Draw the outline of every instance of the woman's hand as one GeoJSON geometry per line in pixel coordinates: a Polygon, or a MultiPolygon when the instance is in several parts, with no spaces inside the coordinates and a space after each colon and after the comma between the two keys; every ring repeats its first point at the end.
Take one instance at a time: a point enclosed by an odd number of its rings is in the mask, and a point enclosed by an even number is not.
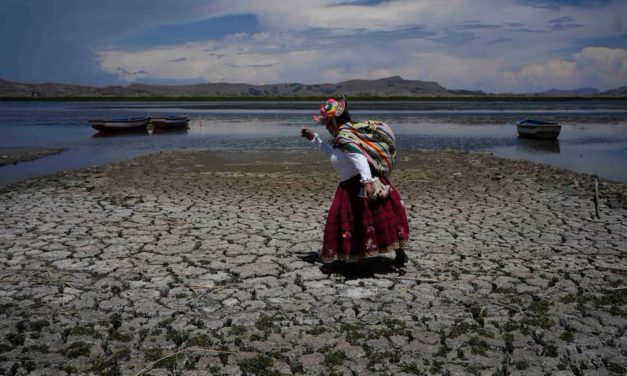
{"type": "Polygon", "coordinates": [[[301,132],[301,136],[307,138],[308,140],[312,140],[315,136],[315,135],[310,129],[306,128],[302,128],[301,132]]]}
{"type": "Polygon", "coordinates": [[[366,196],[366,197],[371,198],[374,192],[374,188],[373,183],[369,182],[364,184],[364,189],[366,196]]]}

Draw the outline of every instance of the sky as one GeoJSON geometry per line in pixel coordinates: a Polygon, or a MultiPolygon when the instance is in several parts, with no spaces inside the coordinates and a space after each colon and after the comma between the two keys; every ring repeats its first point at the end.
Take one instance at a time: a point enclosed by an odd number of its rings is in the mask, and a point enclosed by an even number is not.
{"type": "Polygon", "coordinates": [[[351,79],[376,79],[397,75],[410,80],[435,81],[449,89],[481,90],[493,93],[519,93],[558,89],[591,88],[607,90],[627,85],[627,0],[175,0],[0,0],[0,79],[27,83],[60,82],[100,86],[137,83],[172,84],[219,82],[262,84],[283,83],[335,83],[351,79]]]}

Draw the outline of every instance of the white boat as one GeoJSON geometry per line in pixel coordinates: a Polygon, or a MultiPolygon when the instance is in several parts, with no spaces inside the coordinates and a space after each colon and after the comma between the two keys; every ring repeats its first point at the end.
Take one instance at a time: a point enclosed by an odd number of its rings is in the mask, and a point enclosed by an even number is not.
{"type": "Polygon", "coordinates": [[[548,139],[556,139],[559,135],[561,130],[561,126],[559,123],[543,121],[539,120],[527,119],[522,119],[516,123],[517,127],[518,135],[525,138],[548,139]]]}
{"type": "Polygon", "coordinates": [[[151,117],[151,124],[157,129],[166,129],[183,128],[187,127],[188,123],[190,119],[188,116],[184,116],[168,115],[169,116],[157,117],[151,117]]]}
{"type": "Polygon", "coordinates": [[[141,130],[146,128],[151,118],[145,115],[144,117],[128,118],[118,118],[103,120],[88,120],[91,126],[99,131],[120,131],[141,130]]]}

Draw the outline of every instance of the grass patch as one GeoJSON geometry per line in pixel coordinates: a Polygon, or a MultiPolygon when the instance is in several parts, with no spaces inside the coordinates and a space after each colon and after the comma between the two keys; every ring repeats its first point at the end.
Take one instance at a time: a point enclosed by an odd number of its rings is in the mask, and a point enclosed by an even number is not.
{"type": "Polygon", "coordinates": [[[162,320],[162,321],[159,322],[157,326],[161,328],[165,328],[171,325],[175,320],[175,318],[173,317],[162,320]]]}
{"type": "Polygon", "coordinates": [[[346,339],[348,342],[354,345],[360,340],[366,338],[365,328],[363,323],[353,323],[355,324],[347,323],[343,323],[340,328],[341,331],[345,333],[346,339]]]}
{"type": "Polygon", "coordinates": [[[48,320],[43,319],[41,320],[40,320],[29,323],[29,327],[31,331],[39,332],[45,327],[49,326],[50,324],[48,320]]]}
{"type": "Polygon", "coordinates": [[[574,340],[574,335],[572,331],[568,330],[566,330],[560,335],[560,339],[570,343],[571,342],[574,340]]]}
{"type": "Polygon", "coordinates": [[[37,352],[44,353],[48,351],[48,346],[43,344],[35,344],[23,347],[22,352],[22,353],[33,352],[37,352]]]}
{"type": "Polygon", "coordinates": [[[595,298],[595,305],[600,308],[606,308],[603,306],[609,306],[609,309],[606,309],[606,311],[614,315],[621,316],[627,316],[627,312],[620,307],[627,305],[627,290],[625,289],[620,290],[606,290],[603,296],[595,298]]]}
{"type": "Polygon", "coordinates": [[[188,333],[178,331],[168,326],[167,331],[165,338],[175,343],[176,346],[179,347],[186,341],[189,335],[188,333]]]}
{"type": "Polygon", "coordinates": [[[127,348],[114,352],[110,357],[105,359],[101,358],[97,359],[94,363],[92,370],[99,375],[108,376],[112,376],[121,374],[119,369],[118,362],[124,359],[128,360],[130,357],[131,351],[127,348]]]}
{"type": "Polygon", "coordinates": [[[230,331],[231,335],[233,335],[237,336],[245,334],[248,330],[249,329],[245,326],[241,325],[233,325],[230,331]]]}
{"type": "Polygon", "coordinates": [[[161,349],[156,348],[154,349],[149,349],[144,352],[144,359],[149,362],[159,361],[152,367],[157,368],[164,368],[174,370],[176,367],[176,357],[174,356],[163,359],[166,355],[164,355],[161,349]]]}
{"type": "Polygon", "coordinates": [[[466,333],[470,332],[474,332],[480,327],[476,324],[471,324],[465,321],[461,321],[454,324],[449,334],[450,339],[451,338],[455,338],[466,333]]]}
{"type": "Polygon", "coordinates": [[[390,351],[376,351],[378,352],[373,352],[368,355],[368,362],[367,366],[369,370],[374,370],[374,368],[377,364],[381,364],[385,362],[398,363],[400,359],[400,354],[396,352],[390,351]]]}
{"type": "Polygon", "coordinates": [[[65,329],[66,333],[64,333],[66,337],[70,335],[81,336],[89,336],[94,337],[96,332],[95,333],[94,325],[92,324],[87,324],[89,325],[80,326],[72,327],[74,328],[65,329]]]}
{"type": "Polygon", "coordinates": [[[406,373],[421,376],[425,376],[426,374],[420,368],[416,363],[412,362],[413,363],[403,363],[401,366],[401,370],[406,373]]]}
{"type": "Polygon", "coordinates": [[[263,353],[253,358],[241,360],[238,364],[241,370],[245,374],[260,376],[280,376],[279,372],[270,368],[273,366],[273,359],[263,353]]]}
{"type": "Polygon", "coordinates": [[[263,313],[262,313],[255,323],[255,327],[260,330],[266,331],[271,329],[273,325],[274,321],[274,315],[272,316],[267,315],[263,313]]]}
{"type": "Polygon", "coordinates": [[[89,344],[82,342],[73,342],[66,348],[64,352],[67,357],[71,358],[75,358],[81,356],[89,356],[91,347],[89,344]]]}
{"type": "Polygon", "coordinates": [[[485,356],[486,351],[490,350],[490,348],[488,344],[479,337],[478,336],[474,336],[472,337],[471,337],[467,344],[471,346],[471,352],[474,354],[479,355],[483,355],[485,356]]]}
{"type": "Polygon", "coordinates": [[[14,346],[11,348],[14,348],[18,346],[22,346],[24,345],[25,337],[22,333],[10,333],[5,336],[6,341],[10,343],[10,344],[14,346]]]}
{"type": "Polygon", "coordinates": [[[332,367],[341,365],[344,361],[344,360],[349,359],[348,358],[344,352],[340,350],[336,350],[326,349],[327,350],[323,351],[325,354],[325,358],[323,363],[328,367],[332,367]]]}
{"type": "Polygon", "coordinates": [[[505,344],[504,351],[511,354],[511,352],[512,354],[514,349],[513,344],[514,338],[513,334],[512,334],[508,332],[503,335],[504,343],[505,344]]]}
{"type": "Polygon", "coordinates": [[[305,331],[307,332],[304,333],[311,335],[319,335],[328,331],[329,330],[325,327],[321,325],[317,325],[312,328],[305,331]]]}
{"type": "Polygon", "coordinates": [[[194,337],[190,338],[186,341],[186,345],[189,346],[208,347],[212,345],[212,342],[208,335],[199,335],[194,337]]]}
{"type": "Polygon", "coordinates": [[[528,368],[528,362],[525,360],[520,360],[522,361],[518,361],[514,362],[514,367],[519,370],[524,370],[528,368]]]}

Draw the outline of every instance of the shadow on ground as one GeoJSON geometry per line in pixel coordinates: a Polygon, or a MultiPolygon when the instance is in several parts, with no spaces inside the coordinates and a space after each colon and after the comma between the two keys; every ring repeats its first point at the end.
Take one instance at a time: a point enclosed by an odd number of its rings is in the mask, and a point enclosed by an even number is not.
{"type": "Polygon", "coordinates": [[[330,275],[332,274],[341,276],[348,280],[370,278],[374,278],[378,275],[384,275],[393,273],[401,275],[405,274],[405,270],[395,265],[394,260],[386,257],[373,257],[361,260],[357,262],[351,263],[337,261],[327,264],[323,264],[316,252],[311,252],[301,256],[300,259],[311,264],[320,264],[320,270],[323,274],[330,275]]]}

